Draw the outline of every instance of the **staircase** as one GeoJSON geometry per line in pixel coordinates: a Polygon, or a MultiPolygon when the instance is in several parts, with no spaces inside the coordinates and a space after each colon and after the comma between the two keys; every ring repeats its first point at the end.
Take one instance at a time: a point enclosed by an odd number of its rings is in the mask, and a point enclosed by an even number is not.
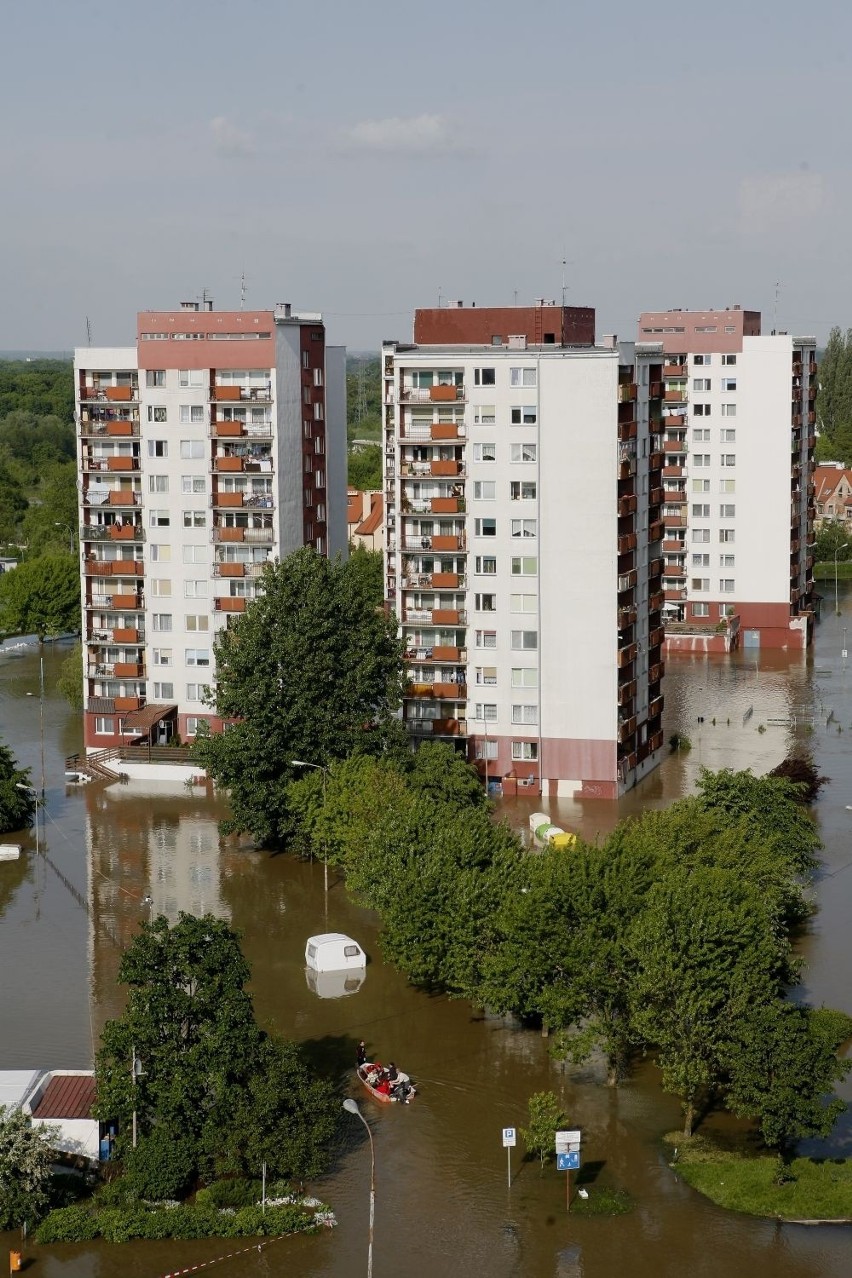
{"type": "Polygon", "coordinates": [[[112,768],[107,766],[107,760],[114,760],[120,757],[120,752],[116,749],[111,750],[107,749],[90,755],[75,754],[66,758],[65,763],[65,772],[75,772],[92,780],[98,780],[107,783],[123,780],[127,780],[127,774],[116,771],[112,768]]]}

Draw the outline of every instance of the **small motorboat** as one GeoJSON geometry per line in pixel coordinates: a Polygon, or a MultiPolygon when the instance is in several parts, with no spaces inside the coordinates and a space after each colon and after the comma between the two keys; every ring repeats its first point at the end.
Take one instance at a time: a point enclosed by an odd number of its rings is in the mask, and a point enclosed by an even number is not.
{"type": "MultiPolygon", "coordinates": [[[[376,1067],[376,1063],[366,1062],[355,1069],[359,1080],[372,1096],[381,1103],[396,1103],[400,1100],[398,1096],[378,1090],[368,1080],[368,1076],[376,1067]]],[[[403,1081],[408,1083],[408,1092],[404,1103],[409,1103],[411,1098],[418,1093],[406,1075],[400,1073],[403,1081]]]]}

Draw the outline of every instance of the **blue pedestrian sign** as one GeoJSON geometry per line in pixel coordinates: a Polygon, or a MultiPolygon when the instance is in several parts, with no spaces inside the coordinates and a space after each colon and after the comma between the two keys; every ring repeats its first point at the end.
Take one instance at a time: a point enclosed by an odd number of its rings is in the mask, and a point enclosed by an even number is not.
{"type": "Polygon", "coordinates": [[[557,1154],[557,1170],[562,1171],[578,1170],[580,1167],[580,1152],[578,1150],[557,1154]]]}

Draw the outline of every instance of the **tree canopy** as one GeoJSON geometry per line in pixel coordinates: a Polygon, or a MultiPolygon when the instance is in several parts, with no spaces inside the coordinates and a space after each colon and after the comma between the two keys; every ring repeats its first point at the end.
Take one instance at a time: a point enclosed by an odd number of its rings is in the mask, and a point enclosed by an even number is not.
{"type": "Polygon", "coordinates": [[[13,831],[21,830],[31,825],[36,811],[36,800],[30,788],[31,784],[30,770],[19,768],[10,749],[0,739],[0,835],[13,831]]]}
{"type": "Polygon", "coordinates": [[[838,327],[833,327],[819,365],[819,386],[816,406],[818,427],[820,434],[820,453],[827,459],[842,461],[847,466],[852,464],[852,329],[847,329],[845,333],[838,327]]]}
{"type": "Polygon", "coordinates": [[[34,1225],[44,1213],[49,1204],[51,1167],[55,1157],[43,1130],[33,1127],[31,1119],[19,1110],[8,1110],[0,1105],[0,1231],[10,1230],[25,1225],[34,1225]]]}
{"type": "Polygon", "coordinates": [[[24,562],[0,576],[0,631],[9,634],[35,634],[41,640],[81,629],[80,583],[76,559],[69,554],[52,552],[24,562]]]}

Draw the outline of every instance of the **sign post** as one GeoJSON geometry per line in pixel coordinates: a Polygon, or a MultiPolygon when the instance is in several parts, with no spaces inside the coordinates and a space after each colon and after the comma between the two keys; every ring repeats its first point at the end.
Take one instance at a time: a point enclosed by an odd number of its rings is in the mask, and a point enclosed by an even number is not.
{"type": "Polygon", "coordinates": [[[511,1151],[516,1145],[516,1129],[513,1127],[504,1127],[502,1130],[502,1137],[503,1145],[507,1150],[507,1168],[508,1188],[511,1189],[511,1151]]]}
{"type": "Polygon", "coordinates": [[[581,1130],[572,1130],[570,1131],[556,1131],[555,1136],[555,1144],[557,1163],[557,1170],[566,1172],[566,1211],[570,1212],[570,1174],[572,1170],[579,1170],[580,1164],[581,1130]]]}

